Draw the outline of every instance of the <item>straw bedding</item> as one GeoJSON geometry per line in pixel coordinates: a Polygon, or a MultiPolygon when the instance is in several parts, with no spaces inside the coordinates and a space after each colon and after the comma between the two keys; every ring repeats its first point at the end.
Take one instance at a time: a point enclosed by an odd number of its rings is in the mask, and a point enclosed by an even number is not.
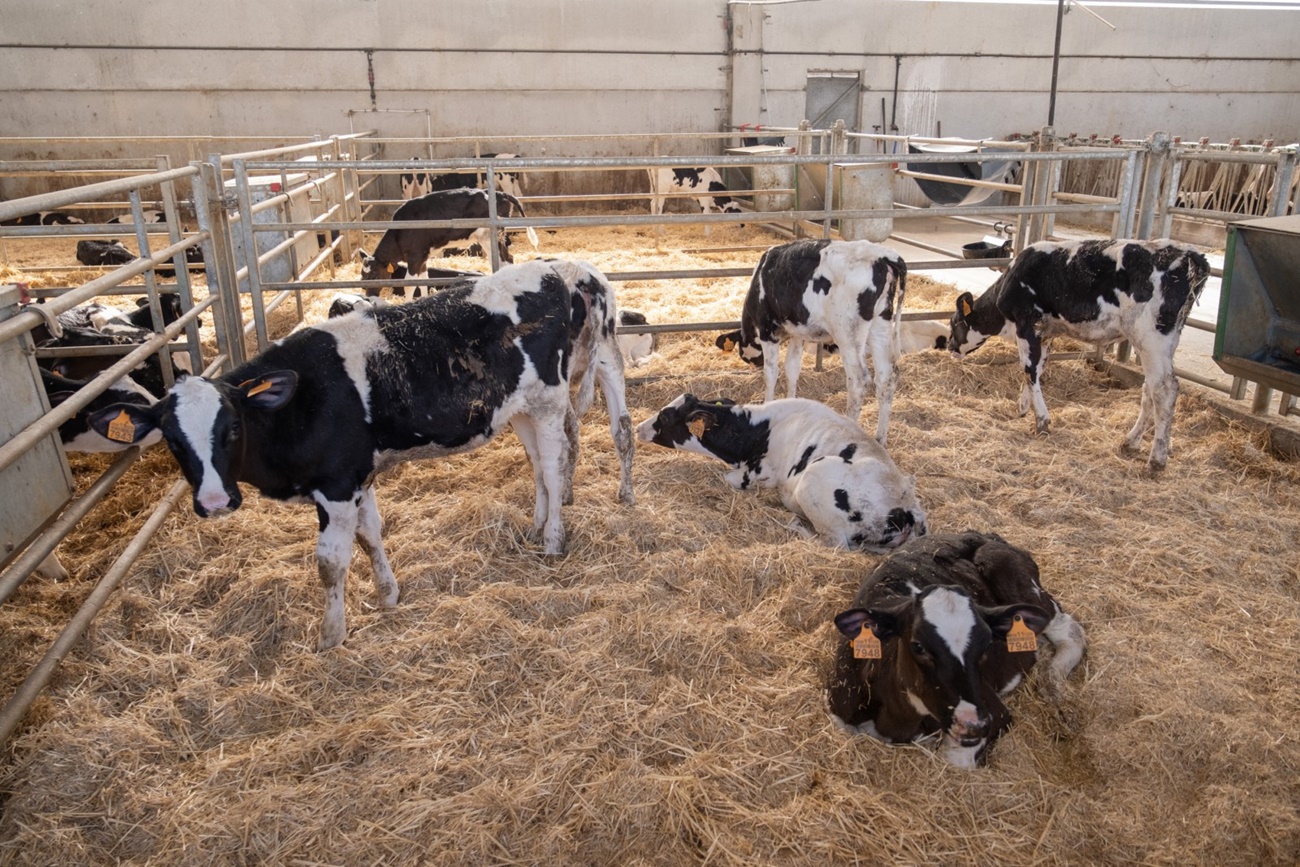
{"type": "MultiPolygon", "coordinates": [[[[617,462],[600,405],[586,419],[566,556],[545,560],[528,538],[533,494],[525,454],[511,433],[468,456],[401,466],[379,480],[387,546],[404,593],[396,610],[376,610],[365,557],[355,557],[346,595],[350,637],[338,651],[314,652],[322,602],[313,566],[314,511],[249,496],[235,515],[215,522],[175,513],[12,741],[1,768],[0,861],[17,864],[277,864],[1206,863],[1293,862],[1300,851],[1300,703],[1295,686],[1300,585],[1293,545],[1300,532],[1300,471],[1224,420],[1194,385],[1179,398],[1169,469],[1156,481],[1144,476],[1145,458],[1117,454],[1139,398],[1077,360],[1051,366],[1044,390],[1055,421],[1048,437],[1014,414],[1021,376],[1011,347],[996,341],[964,363],[932,351],[903,358],[889,450],[916,482],[934,530],[993,530],[1036,554],[1046,586],[1089,630],[1090,652],[1056,705],[1029,683],[1009,700],[1016,719],[983,771],[952,770],[924,747],[888,747],[835,729],[823,708],[833,633],[829,623],[879,557],[829,549],[799,534],[773,493],[734,493],[721,482],[722,463],[645,445],[635,459],[637,506],[617,504],[617,462]]],[[[75,577],[64,586],[33,579],[0,612],[0,645],[8,694],[176,474],[169,455],[155,448],[62,552],[75,577]]],[[[543,234],[541,254],[585,257],[608,271],[754,263],[759,252],[683,254],[682,247],[774,242],[750,226],[719,231],[602,229],[543,234]]],[[[628,398],[637,423],[684,390],[747,401],[762,397],[761,374],[713,348],[711,334],[664,335],[658,359],[629,374],[628,398]]],[[[657,322],[737,319],[747,279],[617,285],[621,302],[657,322]]],[[[806,368],[800,394],[844,406],[844,375],[833,357],[821,373],[806,368]]],[[[915,278],[908,307],[947,307],[952,291],[915,278]]],[[[79,478],[91,479],[103,459],[77,461],[79,478]]],[[[329,301],[324,293],[308,305],[318,319],[329,301]]]]}

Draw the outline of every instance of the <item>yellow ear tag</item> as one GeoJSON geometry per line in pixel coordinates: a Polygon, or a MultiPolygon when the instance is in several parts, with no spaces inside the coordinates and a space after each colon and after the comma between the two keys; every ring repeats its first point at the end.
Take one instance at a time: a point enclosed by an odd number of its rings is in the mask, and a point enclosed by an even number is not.
{"type": "Polygon", "coordinates": [[[963,297],[960,302],[961,309],[963,317],[969,316],[973,309],[971,303],[963,297]]]}
{"type": "Polygon", "coordinates": [[[246,397],[251,397],[270,389],[273,385],[271,381],[267,380],[263,380],[263,381],[246,392],[246,397]]]}
{"type": "Polygon", "coordinates": [[[686,425],[691,434],[698,439],[701,439],[705,431],[705,421],[701,418],[697,418],[686,425]]]}
{"type": "Polygon", "coordinates": [[[869,626],[864,626],[858,636],[852,642],[854,659],[880,659],[882,655],[882,648],[881,643],[869,626]]]}
{"type": "Polygon", "coordinates": [[[386,270],[389,275],[393,274],[395,270],[393,263],[387,263],[386,270]]]}
{"type": "Polygon", "coordinates": [[[1033,652],[1037,650],[1037,640],[1036,635],[1024,622],[1020,616],[1016,615],[1006,638],[1008,652],[1016,653],[1021,652],[1033,652]]]}
{"type": "Polygon", "coordinates": [[[132,443],[135,438],[135,426],[124,409],[107,426],[107,438],[115,442],[132,443]]]}

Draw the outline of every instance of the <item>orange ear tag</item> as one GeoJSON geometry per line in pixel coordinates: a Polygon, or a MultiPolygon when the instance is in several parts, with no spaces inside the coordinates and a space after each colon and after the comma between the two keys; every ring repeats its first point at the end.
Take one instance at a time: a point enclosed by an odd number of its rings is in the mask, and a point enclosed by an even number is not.
{"type": "Polygon", "coordinates": [[[122,410],[107,426],[107,438],[115,442],[132,443],[135,439],[135,426],[126,412],[122,410]]]}
{"type": "Polygon", "coordinates": [[[724,344],[723,351],[726,352],[731,352],[735,348],[736,344],[733,340],[726,340],[724,344]]]}
{"type": "Polygon", "coordinates": [[[1006,638],[1008,652],[1016,653],[1021,652],[1033,652],[1037,650],[1037,636],[1024,622],[1020,616],[1016,615],[1006,638]]]}
{"type": "Polygon", "coordinates": [[[864,626],[858,636],[852,642],[854,659],[880,659],[882,655],[882,647],[880,641],[869,627],[864,626]]]}
{"type": "Polygon", "coordinates": [[[697,439],[701,439],[705,431],[705,422],[701,417],[687,423],[687,427],[690,433],[697,439]]]}
{"type": "Polygon", "coordinates": [[[254,396],[271,388],[273,384],[268,380],[264,380],[246,392],[246,396],[249,397],[254,396]]]}
{"type": "Polygon", "coordinates": [[[389,275],[393,274],[395,270],[393,263],[387,263],[386,270],[389,275]]]}
{"type": "Polygon", "coordinates": [[[960,300],[963,318],[969,316],[973,308],[969,301],[964,298],[960,300]]]}

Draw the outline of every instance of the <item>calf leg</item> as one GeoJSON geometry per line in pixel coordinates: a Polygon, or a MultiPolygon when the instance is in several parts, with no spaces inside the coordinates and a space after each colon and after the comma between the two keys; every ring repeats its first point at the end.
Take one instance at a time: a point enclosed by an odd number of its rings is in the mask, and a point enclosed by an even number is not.
{"type": "Polygon", "coordinates": [[[321,493],[314,494],[320,527],[316,552],[319,578],[324,588],[325,598],[324,611],[318,648],[324,650],[341,644],[346,637],[346,624],[344,608],[345,581],[352,554],[353,541],[357,534],[359,505],[363,494],[359,491],[346,501],[330,501],[321,493]]]}
{"type": "MultiPolygon", "coordinates": [[[[580,451],[580,432],[579,419],[575,410],[571,407],[566,413],[564,427],[568,445],[568,467],[564,477],[564,490],[562,500],[563,505],[570,505],[574,502],[573,489],[573,483],[576,470],[576,465],[580,451]]],[[[538,477],[535,470],[535,482],[538,477]]],[[[531,453],[530,460],[534,460],[531,453]]]]}
{"type": "MultiPolygon", "coordinates": [[[[760,343],[763,353],[763,367],[765,387],[764,402],[771,402],[775,397],[776,385],[780,367],[780,342],[770,342],[760,339],[760,343]]],[[[789,350],[787,350],[787,360],[789,357],[789,350]]]]}
{"type": "Polygon", "coordinates": [[[867,357],[868,347],[859,342],[855,334],[849,341],[850,345],[840,345],[840,352],[846,378],[846,386],[847,394],[845,415],[857,424],[864,400],[865,386],[867,371],[867,357]]]}
{"type": "Polygon", "coordinates": [[[373,485],[362,490],[359,506],[356,539],[369,557],[371,562],[376,592],[381,606],[392,607],[398,602],[399,588],[384,549],[382,539],[382,522],[378,509],[373,485]]]}
{"type": "MultiPolygon", "coordinates": [[[[787,341],[784,365],[784,370],[787,389],[786,398],[795,398],[797,391],[797,384],[801,370],[804,340],[792,338],[787,341]]],[[[771,393],[766,397],[769,401],[773,399],[775,391],[774,384],[771,393]]],[[[765,363],[768,356],[765,349],[765,363]]],[[[775,351],[771,357],[776,358],[775,351]]]]}
{"type": "Polygon", "coordinates": [[[869,339],[878,412],[876,439],[882,446],[886,445],[893,398],[897,387],[898,377],[896,364],[897,360],[897,348],[894,329],[889,321],[877,318],[872,321],[869,333],[869,339]]]}
{"type": "Polygon", "coordinates": [[[1050,418],[1041,390],[1041,378],[1047,355],[1047,346],[1032,332],[1032,328],[1025,331],[1018,330],[1018,344],[1020,356],[1027,379],[1020,398],[1020,412],[1023,416],[1032,401],[1036,417],[1036,428],[1038,433],[1048,433],[1050,418]]]}
{"type": "Polygon", "coordinates": [[[565,430],[565,414],[561,410],[544,416],[515,416],[511,422],[524,445],[533,466],[535,486],[534,533],[540,535],[546,555],[559,555],[563,553],[564,537],[561,512],[565,478],[569,473],[569,443],[565,430]]]}
{"type": "Polygon", "coordinates": [[[544,477],[542,471],[537,431],[529,417],[520,415],[512,418],[511,423],[524,448],[532,468],[535,488],[534,519],[533,533],[535,537],[542,528],[547,507],[547,497],[544,477]]]}
{"type": "MultiPolygon", "coordinates": [[[[635,500],[632,479],[632,466],[634,451],[634,437],[632,424],[626,403],[622,353],[618,351],[616,344],[611,341],[597,347],[594,373],[600,384],[609,417],[611,434],[620,460],[620,472],[619,501],[626,505],[635,505],[635,500]]],[[[572,453],[576,460],[576,447],[572,453]]]]}
{"type": "Polygon", "coordinates": [[[1053,645],[1054,655],[1049,668],[1049,674],[1055,684],[1062,683],[1083,658],[1087,643],[1084,631],[1077,621],[1058,607],[1055,615],[1042,633],[1053,645]]]}
{"type": "Polygon", "coordinates": [[[1153,423],[1155,429],[1148,467],[1151,472],[1158,472],[1164,468],[1167,462],[1174,413],[1179,387],[1177,378],[1173,371],[1173,352],[1176,344],[1171,342],[1154,347],[1138,347],[1144,374],[1142,409],[1139,415],[1139,424],[1145,423],[1141,431],[1136,423],[1125,444],[1130,448],[1135,448],[1145,430],[1145,425],[1153,423]]]}

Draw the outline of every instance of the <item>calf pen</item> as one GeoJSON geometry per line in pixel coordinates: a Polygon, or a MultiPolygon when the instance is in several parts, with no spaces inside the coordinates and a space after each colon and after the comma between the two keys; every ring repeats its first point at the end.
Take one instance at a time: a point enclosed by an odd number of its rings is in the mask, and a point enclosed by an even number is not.
{"type": "MultiPolygon", "coordinates": [[[[1058,707],[1027,688],[1011,698],[1016,723],[978,774],[949,769],[926,748],[891,748],[842,734],[827,718],[822,692],[834,639],[830,624],[877,556],[832,550],[800,537],[775,498],[726,489],[717,462],[643,446],[636,461],[637,507],[616,503],[617,460],[600,417],[586,420],[566,556],[546,561],[526,539],[532,499],[524,451],[508,436],[464,457],[407,465],[379,479],[378,494],[404,599],[393,612],[372,609],[363,565],[356,565],[346,601],[354,631],[338,653],[313,652],[319,602],[312,562],[315,519],[310,510],[250,497],[239,512],[219,522],[176,511],[35,708],[0,777],[7,798],[0,847],[14,863],[434,862],[607,863],[954,861],[1284,860],[1300,847],[1294,767],[1300,761],[1292,673],[1300,624],[1293,559],[1275,543],[1300,532],[1300,471],[1273,459],[1190,388],[1179,401],[1170,470],[1157,482],[1115,452],[1138,396],[1077,361],[1053,366],[1044,384],[1057,417],[1051,436],[1033,437],[1011,410],[1021,374],[1011,346],[987,346],[985,358],[959,363],[936,351],[903,357],[890,452],[916,482],[934,529],[992,529],[1035,553],[1046,585],[1089,629],[1091,653],[1058,707]]],[[[713,347],[710,334],[663,335],[659,353],[628,385],[636,422],[684,391],[747,400],[761,395],[761,375],[713,347]]],[[[681,253],[700,244],[699,229],[670,227],[657,253],[650,228],[544,232],[541,254],[588,259],[605,271],[738,265],[750,254],[681,253]]],[[[620,283],[620,303],[657,321],[734,318],[747,281],[740,277],[669,285],[653,280],[620,283]]],[[[102,520],[63,549],[78,575],[102,565],[132,503],[156,499],[176,473],[156,448],[112,495],[102,520]]],[[[49,611],[70,605],[71,587],[30,581],[1,612],[5,658],[20,668],[49,611]]],[[[843,375],[835,359],[800,380],[804,395],[843,406],[843,375]]],[[[908,309],[946,309],[951,290],[914,278],[908,309]]],[[[734,247],[765,244],[761,229],[725,229],[734,247]]],[[[324,297],[307,301],[307,319],[323,318],[324,297]]],[[[268,321],[273,333],[291,324],[285,307],[268,321]]]]}

